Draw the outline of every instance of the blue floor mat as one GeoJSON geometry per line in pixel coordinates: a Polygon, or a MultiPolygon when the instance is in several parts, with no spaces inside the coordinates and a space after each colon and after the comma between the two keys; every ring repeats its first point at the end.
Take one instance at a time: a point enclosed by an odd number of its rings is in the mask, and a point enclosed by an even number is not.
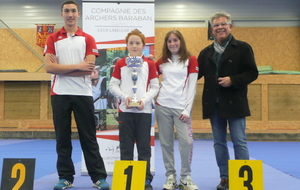
{"type": "Polygon", "coordinates": [[[249,152],[250,152],[250,156],[253,157],[258,160],[263,160],[264,163],[273,167],[283,172],[299,179],[300,179],[300,142],[248,142],[249,152]]]}
{"type": "MultiPolygon", "coordinates": [[[[251,157],[255,158],[257,160],[261,160],[266,164],[283,172],[296,178],[300,179],[300,170],[298,169],[300,166],[300,142],[276,142],[254,141],[250,141],[248,142],[248,146],[249,152],[251,157]]],[[[228,146],[232,148],[233,148],[232,142],[228,142],[228,146]]]]}
{"type": "MultiPolygon", "coordinates": [[[[3,158],[36,158],[35,173],[35,180],[46,175],[56,172],[56,161],[57,157],[56,152],[56,140],[19,140],[13,143],[9,143],[10,140],[1,140],[2,142],[6,141],[5,144],[0,144],[0,170],[2,173],[2,168],[3,158]]],[[[73,162],[76,163],[81,161],[81,151],[78,139],[72,141],[73,145],[73,162]]]]}
{"type": "MultiPolygon", "coordinates": [[[[248,142],[251,158],[264,161],[264,179],[265,189],[280,190],[296,190],[300,186],[299,173],[299,166],[300,159],[298,159],[300,153],[299,149],[300,142],[248,142]]],[[[33,139],[29,140],[15,139],[0,139],[0,171],[2,171],[2,162],[3,158],[36,158],[36,164],[34,190],[39,190],[52,189],[58,178],[56,171],[56,153],[55,148],[56,144],[55,140],[39,140],[33,139]]],[[[213,141],[208,139],[204,140],[198,139],[194,141],[194,152],[192,164],[192,177],[199,189],[214,190],[219,181],[218,170],[214,156],[213,141]]],[[[72,189],[83,190],[81,189],[93,190],[89,176],[80,176],[81,162],[81,150],[79,140],[73,140],[73,160],[76,168],[75,185],[72,189]]],[[[155,190],[161,189],[165,181],[165,170],[163,164],[160,144],[159,140],[155,140],[155,166],[156,170],[152,185],[155,190]]],[[[180,172],[180,163],[178,147],[178,140],[175,140],[175,159],[177,171],[180,172]]],[[[231,157],[233,157],[232,143],[228,142],[231,157]]],[[[112,181],[112,176],[108,176],[107,180],[110,184],[112,181]]]]}

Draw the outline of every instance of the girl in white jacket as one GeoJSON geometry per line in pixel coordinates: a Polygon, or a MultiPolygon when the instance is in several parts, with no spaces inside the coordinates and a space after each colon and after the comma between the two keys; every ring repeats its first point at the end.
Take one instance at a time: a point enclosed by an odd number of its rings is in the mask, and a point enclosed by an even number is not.
{"type": "Polygon", "coordinates": [[[163,186],[163,190],[169,190],[177,188],[176,176],[176,172],[174,164],[174,124],[175,126],[179,141],[179,148],[181,156],[181,167],[179,188],[182,189],[197,190],[198,188],[193,182],[191,178],[191,164],[193,149],[193,138],[191,122],[191,112],[194,99],[196,92],[196,88],[198,72],[198,64],[195,56],[190,55],[186,47],[185,41],[181,33],[177,30],[172,30],[166,34],[163,47],[161,58],[155,63],[159,74],[162,74],[162,79],[160,89],[156,100],[155,111],[163,157],[164,164],[166,169],[166,182],[163,186]]]}

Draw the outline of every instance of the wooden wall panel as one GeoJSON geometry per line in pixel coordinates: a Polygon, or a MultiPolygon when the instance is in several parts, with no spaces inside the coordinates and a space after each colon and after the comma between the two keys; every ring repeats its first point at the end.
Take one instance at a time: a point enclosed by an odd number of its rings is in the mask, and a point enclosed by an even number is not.
{"type": "MultiPolygon", "coordinates": [[[[0,29],[0,42],[1,46],[0,57],[0,70],[13,69],[25,69],[29,72],[35,72],[44,62],[36,55],[14,35],[7,29],[0,29]]],[[[17,33],[20,37],[24,41],[41,56],[43,55],[43,48],[37,45],[36,44],[36,38],[35,29],[13,29],[15,33],[17,33]]],[[[45,72],[44,68],[41,72],[45,72]]]]}
{"type": "Polygon", "coordinates": [[[192,121],[197,120],[202,120],[202,96],[203,88],[203,84],[198,83],[197,86],[196,96],[195,97],[192,110],[192,121]]]}
{"type": "Polygon", "coordinates": [[[269,98],[268,96],[269,104],[269,120],[272,121],[300,121],[299,112],[300,114],[300,86],[295,84],[276,84],[272,85],[269,85],[269,98]]]}
{"type": "Polygon", "coordinates": [[[268,65],[272,66],[274,70],[285,70],[300,71],[300,27],[272,27],[268,28],[250,27],[248,28],[233,28],[233,33],[236,38],[247,42],[251,45],[254,51],[258,67],[259,66],[268,65]]]}
{"type": "Polygon", "coordinates": [[[246,118],[248,119],[246,120],[253,121],[262,121],[262,92],[261,85],[259,84],[251,84],[249,85],[248,86],[248,100],[251,113],[251,116],[246,118]]]}
{"type": "Polygon", "coordinates": [[[3,120],[4,118],[4,82],[2,81],[0,81],[0,120],[3,120]]]}
{"type": "MultiPolygon", "coordinates": [[[[254,51],[255,56],[258,67],[259,66],[269,65],[273,67],[274,70],[281,70],[300,71],[300,27],[233,27],[232,32],[235,38],[240,40],[245,41],[251,45],[254,51]]],[[[208,45],[213,42],[207,39],[207,28],[155,28],[155,57],[159,57],[161,53],[165,34],[169,31],[174,29],[178,29],[183,35],[186,41],[187,46],[190,51],[193,55],[198,56],[200,51],[208,45]]]]}
{"type": "Polygon", "coordinates": [[[40,88],[40,119],[43,120],[47,120],[48,118],[48,109],[49,111],[48,106],[49,105],[48,103],[50,98],[49,89],[49,83],[51,83],[47,81],[43,81],[42,83],[41,81],[40,88]]]}
{"type": "MultiPolygon", "coordinates": [[[[253,48],[258,66],[268,65],[272,66],[274,70],[287,70],[300,71],[300,27],[233,27],[232,34],[238,39],[248,42],[253,48]]],[[[0,29],[0,44],[2,45],[0,53],[0,69],[25,69],[31,72],[35,72],[44,63],[33,53],[18,39],[7,29],[0,29]]],[[[178,29],[184,35],[188,48],[193,55],[198,56],[199,52],[208,45],[212,43],[212,41],[207,40],[207,28],[155,28],[155,57],[158,58],[161,53],[164,37],[167,32],[173,29],[178,29]]],[[[35,29],[13,29],[25,42],[41,56],[43,55],[43,50],[40,46],[36,45],[35,29]]],[[[40,72],[46,72],[42,68],[40,72]]]]}
{"type": "MultiPolygon", "coordinates": [[[[299,133],[300,129],[300,119],[298,118],[300,111],[300,75],[260,75],[256,81],[249,85],[249,90],[248,97],[252,116],[247,117],[247,132],[252,133],[299,133]]],[[[2,117],[0,111],[0,130],[9,131],[9,130],[22,131],[30,130],[31,131],[54,131],[50,103],[49,88],[49,81],[12,81],[0,82],[0,98],[2,95],[2,105],[0,104],[2,111],[2,117]]],[[[201,103],[203,84],[203,79],[198,81],[197,90],[197,94],[195,98],[192,114],[192,124],[194,133],[211,133],[209,119],[202,120],[202,107],[201,103]]],[[[72,131],[76,131],[76,125],[73,118],[72,125],[72,131]]]]}
{"type": "Polygon", "coordinates": [[[5,112],[4,114],[4,118],[7,119],[40,119],[40,86],[39,82],[5,82],[4,105],[5,112]]]}

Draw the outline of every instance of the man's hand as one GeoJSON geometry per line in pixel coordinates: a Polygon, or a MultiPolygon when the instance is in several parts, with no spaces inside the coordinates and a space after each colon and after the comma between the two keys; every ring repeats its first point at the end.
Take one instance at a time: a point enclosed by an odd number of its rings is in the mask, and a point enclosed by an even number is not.
{"type": "Polygon", "coordinates": [[[232,84],[230,77],[222,77],[218,78],[218,84],[222,86],[223,87],[230,87],[232,84]]]}
{"type": "Polygon", "coordinates": [[[78,70],[81,71],[93,71],[95,67],[95,64],[91,62],[88,62],[84,61],[78,64],[78,70]]]}
{"type": "Polygon", "coordinates": [[[97,70],[93,70],[91,76],[90,74],[91,79],[95,79],[99,78],[98,71],[97,70]]]}
{"type": "Polygon", "coordinates": [[[56,56],[54,54],[50,54],[50,56],[49,57],[51,62],[54,63],[58,63],[56,56]]]}
{"type": "MultiPolygon", "coordinates": [[[[86,60],[78,64],[78,70],[81,71],[93,71],[95,67],[95,64],[92,62],[87,62],[86,60]]],[[[58,63],[56,56],[52,54],[50,54],[50,58],[49,56],[51,62],[54,63],[58,63]]]]}

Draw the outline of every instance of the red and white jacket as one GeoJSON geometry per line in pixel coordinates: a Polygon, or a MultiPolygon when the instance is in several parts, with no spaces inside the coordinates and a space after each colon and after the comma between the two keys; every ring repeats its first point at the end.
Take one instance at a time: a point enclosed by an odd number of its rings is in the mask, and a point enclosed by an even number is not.
{"type": "Polygon", "coordinates": [[[142,65],[138,70],[138,78],[136,82],[137,92],[136,90],[137,99],[144,102],[145,106],[143,110],[139,110],[136,108],[126,109],[126,97],[132,97],[134,93],[133,92],[132,88],[134,84],[133,83],[131,75],[132,71],[127,65],[126,60],[125,62],[126,57],[125,57],[117,61],[109,84],[109,90],[112,94],[120,99],[119,112],[145,113],[152,113],[152,102],[153,98],[157,95],[159,85],[158,80],[158,74],[153,60],[148,59],[143,57],[144,61],[142,65]]]}
{"type": "Polygon", "coordinates": [[[190,56],[184,63],[179,61],[179,57],[174,55],[169,60],[164,62],[160,59],[155,63],[159,74],[162,74],[162,80],[160,85],[160,89],[156,100],[156,104],[166,107],[176,109],[183,109],[182,113],[190,117],[191,110],[196,92],[197,79],[198,75],[198,64],[197,60],[195,56],[190,56]]]}

